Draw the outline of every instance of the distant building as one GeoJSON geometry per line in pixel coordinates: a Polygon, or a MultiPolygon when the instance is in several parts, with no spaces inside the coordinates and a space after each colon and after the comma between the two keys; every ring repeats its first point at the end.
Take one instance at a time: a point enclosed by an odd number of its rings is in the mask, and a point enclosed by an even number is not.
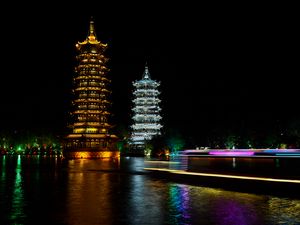
{"type": "Polygon", "coordinates": [[[107,45],[97,40],[93,21],[91,19],[87,38],[82,42],[78,42],[76,46],[78,53],[77,57],[78,63],[75,69],[74,84],[73,92],[74,96],[72,103],[73,107],[72,111],[70,112],[72,119],[70,126],[72,132],[68,135],[67,135],[63,153],[65,157],[72,158],[91,158],[114,157],[118,157],[119,153],[116,147],[117,136],[109,132],[111,127],[108,120],[110,114],[109,109],[110,104],[109,97],[111,91],[108,90],[108,84],[111,82],[106,75],[109,70],[105,65],[108,59],[104,55],[107,45]]]}
{"type": "Polygon", "coordinates": [[[144,152],[146,142],[150,140],[155,136],[161,134],[161,130],[162,126],[160,122],[162,118],[160,114],[161,109],[159,105],[161,101],[158,97],[160,93],[158,90],[160,83],[150,78],[150,73],[146,64],[142,79],[137,81],[133,82],[134,89],[133,94],[134,97],[133,102],[133,106],[132,110],[133,114],[132,120],[133,120],[131,135],[129,139],[129,145],[132,152],[139,153],[143,154],[144,152]]]}

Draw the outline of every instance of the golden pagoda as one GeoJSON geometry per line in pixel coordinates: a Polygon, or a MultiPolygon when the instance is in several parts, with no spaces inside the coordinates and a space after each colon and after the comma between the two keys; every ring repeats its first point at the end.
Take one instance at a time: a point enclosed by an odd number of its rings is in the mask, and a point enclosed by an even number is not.
{"type": "Polygon", "coordinates": [[[74,96],[72,103],[74,109],[70,112],[72,119],[70,126],[73,132],[67,135],[63,153],[64,157],[69,158],[102,158],[119,157],[119,152],[116,146],[117,136],[108,132],[112,126],[108,123],[108,117],[110,116],[109,107],[111,103],[108,98],[111,92],[108,89],[108,84],[111,82],[106,75],[109,70],[105,65],[108,60],[104,55],[107,45],[97,40],[94,26],[94,22],[91,18],[87,39],[82,42],[77,42],[76,47],[78,52],[77,59],[78,64],[75,68],[75,72],[73,92],[74,96]]]}

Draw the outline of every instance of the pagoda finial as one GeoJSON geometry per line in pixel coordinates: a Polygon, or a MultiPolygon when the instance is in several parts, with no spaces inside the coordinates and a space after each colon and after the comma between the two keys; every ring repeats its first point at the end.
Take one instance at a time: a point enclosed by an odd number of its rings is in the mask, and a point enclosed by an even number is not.
{"type": "Polygon", "coordinates": [[[150,79],[150,75],[147,63],[147,62],[146,60],[144,74],[143,75],[143,79],[150,79]]]}
{"type": "Polygon", "coordinates": [[[89,29],[88,38],[87,36],[88,40],[92,41],[96,40],[96,35],[94,25],[94,21],[93,16],[91,16],[89,29]]]}

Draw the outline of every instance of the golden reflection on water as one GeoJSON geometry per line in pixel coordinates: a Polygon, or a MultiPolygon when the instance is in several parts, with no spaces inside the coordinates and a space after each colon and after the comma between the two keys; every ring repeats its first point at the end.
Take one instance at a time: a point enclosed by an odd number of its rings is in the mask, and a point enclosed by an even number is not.
{"type": "Polygon", "coordinates": [[[300,200],[293,200],[285,198],[271,197],[268,202],[269,207],[268,209],[273,216],[272,220],[278,224],[300,224],[299,211],[300,213],[300,200]]]}
{"type": "Polygon", "coordinates": [[[114,210],[111,204],[115,204],[111,198],[112,195],[111,190],[112,185],[111,175],[108,173],[94,172],[96,171],[89,172],[89,168],[95,168],[95,163],[101,164],[101,168],[105,168],[110,167],[111,161],[94,161],[94,165],[90,165],[92,161],[84,159],[76,159],[69,162],[71,170],[67,177],[68,181],[67,198],[67,212],[68,222],[71,224],[106,224],[108,225],[113,223],[114,215],[114,210]]]}

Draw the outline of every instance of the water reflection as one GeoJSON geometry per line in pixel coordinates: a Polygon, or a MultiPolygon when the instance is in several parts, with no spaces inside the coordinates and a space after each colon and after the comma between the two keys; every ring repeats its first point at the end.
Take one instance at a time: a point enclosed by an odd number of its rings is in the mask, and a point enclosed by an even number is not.
{"type": "Polygon", "coordinates": [[[270,218],[273,224],[300,224],[299,211],[300,213],[300,201],[296,201],[288,199],[284,199],[275,197],[269,199],[268,203],[269,207],[268,209],[274,217],[270,218]]]}
{"type": "Polygon", "coordinates": [[[117,174],[110,174],[110,171],[118,169],[118,161],[104,160],[100,161],[96,160],[79,159],[68,161],[68,165],[69,171],[67,179],[67,195],[66,199],[68,220],[70,224],[112,224],[115,216],[116,211],[113,206],[114,202],[114,183],[117,178],[118,180],[117,174]]]}
{"type": "Polygon", "coordinates": [[[190,224],[190,220],[191,214],[190,216],[189,188],[185,185],[173,184],[169,184],[169,223],[172,224],[190,224]]]}
{"type": "Polygon", "coordinates": [[[147,224],[159,225],[164,224],[209,224],[232,225],[237,224],[241,225],[272,224],[300,224],[300,199],[280,198],[272,196],[242,193],[213,188],[181,184],[149,176],[142,169],[145,165],[144,158],[123,158],[113,161],[79,159],[75,160],[66,160],[57,158],[39,157],[2,157],[0,161],[0,224],[63,224],[67,225],[112,224],[130,224],[134,225],[147,224]]]}
{"type": "Polygon", "coordinates": [[[130,180],[130,184],[128,188],[128,206],[125,205],[122,207],[126,207],[127,215],[127,221],[131,224],[163,224],[164,220],[163,216],[164,212],[163,204],[164,200],[162,193],[166,193],[166,187],[161,185],[160,181],[154,181],[150,182],[144,175],[134,175],[130,180]]]}
{"type": "Polygon", "coordinates": [[[15,170],[15,179],[13,187],[12,200],[11,210],[10,215],[10,219],[18,223],[18,222],[23,220],[26,216],[24,213],[24,199],[23,181],[21,173],[22,172],[21,161],[21,157],[22,156],[18,155],[17,160],[17,162],[15,170]]]}
{"type": "MultiPolygon", "coordinates": [[[[1,183],[5,182],[6,176],[6,170],[5,172],[6,168],[6,156],[4,155],[1,159],[1,165],[2,163],[1,169],[2,173],[1,171],[1,178],[0,183],[1,183]]],[[[0,187],[1,188],[1,192],[5,191],[2,189],[6,186],[2,185],[0,187]]]]}

